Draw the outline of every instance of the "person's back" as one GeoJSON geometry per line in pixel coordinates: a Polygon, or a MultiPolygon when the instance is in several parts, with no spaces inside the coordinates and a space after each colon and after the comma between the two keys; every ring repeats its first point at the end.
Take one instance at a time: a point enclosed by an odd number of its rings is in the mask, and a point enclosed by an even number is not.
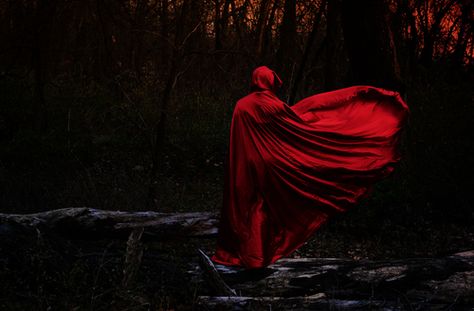
{"type": "Polygon", "coordinates": [[[277,98],[275,94],[282,81],[268,67],[260,67],[253,71],[250,94],[240,99],[235,106],[230,132],[230,139],[227,157],[223,202],[216,252],[211,259],[217,263],[255,268],[264,267],[289,254],[298,248],[332,215],[346,211],[368,194],[373,183],[389,175],[400,158],[398,150],[399,133],[409,108],[401,99],[398,93],[368,86],[357,86],[312,96],[290,107],[277,98]]]}

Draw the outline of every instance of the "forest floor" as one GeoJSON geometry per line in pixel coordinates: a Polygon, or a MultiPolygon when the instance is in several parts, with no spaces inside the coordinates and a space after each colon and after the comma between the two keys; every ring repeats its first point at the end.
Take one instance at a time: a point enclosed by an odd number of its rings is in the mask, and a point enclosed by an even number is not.
{"type": "MultiPolygon", "coordinates": [[[[32,232],[26,235],[4,236],[0,239],[0,310],[193,310],[196,306],[197,298],[204,289],[195,284],[191,283],[186,272],[197,262],[197,248],[203,249],[207,254],[212,254],[215,244],[215,239],[205,238],[181,238],[161,241],[145,239],[143,257],[133,280],[125,286],[123,282],[127,241],[106,239],[98,240],[71,240],[36,232],[32,232]]],[[[289,257],[334,257],[356,259],[381,259],[415,257],[434,257],[446,255],[473,248],[474,242],[474,229],[446,224],[420,224],[416,227],[406,228],[385,223],[376,228],[367,228],[364,224],[354,225],[350,218],[358,217],[356,211],[327,223],[303,246],[289,257]]]]}

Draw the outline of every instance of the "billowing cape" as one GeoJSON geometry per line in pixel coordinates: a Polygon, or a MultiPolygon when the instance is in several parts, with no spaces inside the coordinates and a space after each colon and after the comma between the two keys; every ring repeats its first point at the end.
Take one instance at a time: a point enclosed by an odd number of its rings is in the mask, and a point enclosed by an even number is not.
{"type": "Polygon", "coordinates": [[[389,175],[400,158],[399,149],[399,135],[409,110],[399,93],[370,86],[355,86],[307,97],[291,107],[278,99],[274,92],[281,85],[281,81],[273,71],[264,66],[256,69],[252,77],[252,92],[237,102],[232,118],[229,147],[226,160],[223,202],[216,250],[211,259],[216,263],[254,268],[266,266],[291,253],[298,248],[332,215],[346,211],[368,193],[375,182],[389,175]]]}

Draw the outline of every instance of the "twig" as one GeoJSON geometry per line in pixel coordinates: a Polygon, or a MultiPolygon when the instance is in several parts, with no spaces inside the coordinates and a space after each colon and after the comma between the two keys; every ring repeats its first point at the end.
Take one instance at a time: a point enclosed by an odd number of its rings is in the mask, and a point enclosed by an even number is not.
{"type": "Polygon", "coordinates": [[[218,295],[233,296],[237,296],[236,291],[228,286],[222,278],[211,260],[201,249],[198,249],[199,257],[199,263],[204,272],[206,278],[209,284],[215,291],[218,295]]]}

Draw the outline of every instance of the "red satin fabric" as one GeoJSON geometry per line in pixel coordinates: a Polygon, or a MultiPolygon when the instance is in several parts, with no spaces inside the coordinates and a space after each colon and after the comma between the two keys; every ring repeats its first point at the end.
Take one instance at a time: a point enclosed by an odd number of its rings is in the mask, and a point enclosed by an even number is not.
{"type": "Polygon", "coordinates": [[[311,96],[290,107],[276,97],[274,91],[281,85],[281,81],[273,71],[264,66],[256,69],[252,77],[252,92],[238,101],[233,112],[230,134],[230,141],[226,164],[223,204],[216,250],[211,259],[216,263],[254,268],[266,266],[291,253],[302,245],[332,215],[346,211],[367,195],[373,183],[389,175],[399,159],[399,134],[408,113],[408,107],[397,92],[369,86],[356,86],[311,96]]]}

